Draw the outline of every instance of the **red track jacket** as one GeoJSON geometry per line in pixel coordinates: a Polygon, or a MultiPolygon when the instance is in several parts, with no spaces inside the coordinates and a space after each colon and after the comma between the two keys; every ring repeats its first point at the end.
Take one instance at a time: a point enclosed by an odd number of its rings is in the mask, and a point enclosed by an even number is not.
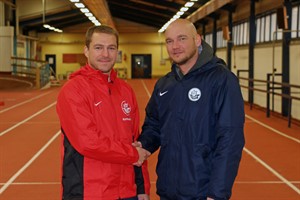
{"type": "Polygon", "coordinates": [[[137,139],[139,132],[139,118],[138,107],[135,96],[130,86],[122,80],[116,77],[116,72],[112,70],[110,78],[112,82],[108,82],[108,76],[86,65],[71,75],[70,79],[64,86],[60,92],[57,102],[57,111],[61,124],[63,134],[62,171],[62,195],[64,200],[72,199],[97,200],[111,200],[121,198],[132,197],[144,193],[150,194],[150,186],[149,175],[146,167],[147,162],[140,168],[131,165],[138,160],[138,153],[131,143],[137,139]]]}

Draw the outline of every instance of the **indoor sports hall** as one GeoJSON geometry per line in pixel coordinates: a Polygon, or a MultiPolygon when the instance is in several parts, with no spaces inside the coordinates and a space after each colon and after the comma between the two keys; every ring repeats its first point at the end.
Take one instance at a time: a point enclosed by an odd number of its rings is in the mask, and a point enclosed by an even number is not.
{"type": "MultiPolygon", "coordinates": [[[[81,68],[87,61],[83,51],[85,43],[85,32],[91,26],[105,24],[115,28],[119,34],[118,58],[114,66],[117,75],[131,86],[136,96],[139,109],[141,129],[145,118],[145,109],[157,81],[171,70],[172,62],[167,54],[164,29],[173,18],[184,18],[192,22],[201,36],[212,48],[215,55],[224,60],[229,70],[238,78],[244,102],[245,118],[244,129],[245,143],[238,173],[233,186],[231,200],[300,200],[300,86],[299,82],[300,72],[300,0],[294,0],[76,0],[0,0],[0,200],[61,200],[61,168],[62,138],[61,127],[56,108],[58,94],[73,72],[81,68]]],[[[147,160],[151,186],[150,200],[159,200],[156,190],[156,166],[159,152],[155,152],[147,160]]]]}

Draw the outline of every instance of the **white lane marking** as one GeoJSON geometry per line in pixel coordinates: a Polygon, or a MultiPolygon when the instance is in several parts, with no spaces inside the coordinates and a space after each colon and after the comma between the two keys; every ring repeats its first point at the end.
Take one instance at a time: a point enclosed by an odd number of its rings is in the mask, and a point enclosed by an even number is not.
{"type": "Polygon", "coordinates": [[[17,173],[16,173],[2,186],[0,190],[0,194],[2,194],[13,182],[17,177],[21,174],[37,159],[45,150],[60,134],[61,131],[59,130],[42,148],[23,166],[17,173]]]}
{"type": "Polygon", "coordinates": [[[48,106],[42,109],[29,117],[20,122],[9,128],[5,130],[0,133],[0,136],[2,136],[8,132],[21,125],[34,117],[40,114],[51,107],[56,104],[56,101],[54,102],[48,106]]]}
{"type": "Polygon", "coordinates": [[[244,151],[247,153],[263,166],[278,178],[284,183],[287,185],[292,189],[299,194],[300,194],[300,189],[299,189],[289,181],[281,175],[275,170],[266,163],[261,159],[249,150],[246,148],[244,148],[244,151]]]}
{"type": "Polygon", "coordinates": [[[27,100],[20,103],[4,109],[2,110],[0,110],[0,114],[7,111],[19,106],[23,105],[24,104],[32,101],[36,99],[41,98],[41,97],[46,95],[50,93],[52,91],[48,92],[47,92],[43,94],[37,96],[27,100]]]}
{"type": "Polygon", "coordinates": [[[143,86],[149,98],[150,98],[151,95],[143,80],[141,80],[143,86]]]}
{"type": "Polygon", "coordinates": [[[248,118],[262,126],[282,136],[298,143],[300,143],[300,140],[296,138],[293,137],[281,132],[282,131],[279,131],[261,122],[248,115],[244,115],[248,118]]]}
{"type": "Polygon", "coordinates": [[[0,79],[5,80],[11,80],[17,82],[25,83],[29,85],[31,89],[33,87],[33,83],[29,82],[31,81],[22,80],[14,78],[2,77],[0,77],[0,79]]]}
{"type": "MultiPolygon", "coordinates": [[[[9,185],[58,185],[62,183],[60,182],[14,182],[9,185]]],[[[0,183],[0,185],[4,185],[6,183],[0,183]]]]}

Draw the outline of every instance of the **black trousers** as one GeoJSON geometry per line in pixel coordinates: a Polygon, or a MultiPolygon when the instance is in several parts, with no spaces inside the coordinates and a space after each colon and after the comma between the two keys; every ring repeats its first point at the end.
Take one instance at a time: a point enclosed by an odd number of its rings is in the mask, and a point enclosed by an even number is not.
{"type": "Polygon", "coordinates": [[[136,197],[130,197],[132,198],[127,198],[121,199],[121,198],[117,200],[138,200],[138,198],[136,197]]]}

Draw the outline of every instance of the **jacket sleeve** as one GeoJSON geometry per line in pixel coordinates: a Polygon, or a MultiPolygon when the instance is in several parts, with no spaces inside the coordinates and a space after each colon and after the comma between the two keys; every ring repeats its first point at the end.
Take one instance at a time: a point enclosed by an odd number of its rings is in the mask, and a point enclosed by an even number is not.
{"type": "Polygon", "coordinates": [[[156,99],[156,90],[155,88],[148,103],[146,107],[146,115],[144,123],[142,127],[142,132],[138,139],[142,144],[143,148],[147,150],[152,153],[154,153],[159,148],[161,144],[160,140],[159,119],[158,110],[158,105],[156,99]]]}
{"type": "MultiPolygon", "coordinates": [[[[148,167],[147,161],[145,161],[141,167],[134,166],[135,177],[135,181],[137,188],[137,194],[146,194],[150,195],[150,180],[149,176],[148,167]]],[[[134,94],[132,90],[134,106],[135,114],[133,126],[134,140],[135,141],[136,141],[140,134],[139,127],[140,129],[140,119],[138,106],[135,95],[134,94]]]]}
{"type": "Polygon", "coordinates": [[[130,144],[119,141],[116,141],[111,138],[102,136],[98,133],[92,112],[89,106],[90,97],[88,93],[88,88],[85,90],[80,89],[74,84],[70,84],[66,83],[59,94],[56,107],[62,128],[71,144],[81,155],[94,159],[100,160],[104,162],[119,164],[131,164],[137,161],[139,157],[136,149],[130,144]]]}
{"type": "Polygon", "coordinates": [[[238,82],[235,76],[230,72],[228,72],[222,83],[217,88],[215,92],[214,114],[217,122],[215,130],[216,134],[216,143],[214,149],[211,176],[209,185],[208,196],[218,200],[225,200],[230,198],[233,184],[237,174],[242,154],[242,151],[245,143],[244,138],[243,125],[244,127],[244,103],[238,82]]]}

